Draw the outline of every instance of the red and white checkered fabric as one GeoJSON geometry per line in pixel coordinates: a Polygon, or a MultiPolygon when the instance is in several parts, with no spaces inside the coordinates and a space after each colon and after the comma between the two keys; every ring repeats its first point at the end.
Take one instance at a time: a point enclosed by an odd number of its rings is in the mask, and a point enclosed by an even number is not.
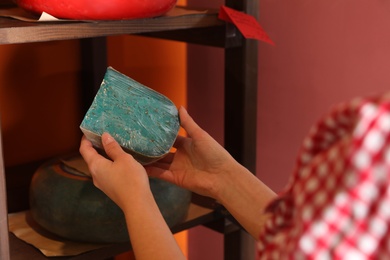
{"type": "Polygon", "coordinates": [[[267,209],[271,214],[260,237],[258,244],[258,259],[390,259],[390,101],[385,101],[360,99],[335,107],[331,112],[312,128],[302,147],[293,176],[286,189],[267,209]]]}

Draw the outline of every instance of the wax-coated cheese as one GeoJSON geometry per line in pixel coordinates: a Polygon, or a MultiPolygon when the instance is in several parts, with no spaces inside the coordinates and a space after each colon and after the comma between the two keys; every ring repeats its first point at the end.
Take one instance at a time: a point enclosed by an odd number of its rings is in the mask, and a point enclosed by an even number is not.
{"type": "Polygon", "coordinates": [[[95,97],[80,126],[81,129],[88,139],[98,148],[102,148],[101,139],[101,135],[105,132],[109,132],[125,151],[133,155],[136,160],[143,164],[148,164],[161,158],[169,152],[177,136],[180,126],[177,107],[167,97],[145,86],[110,67],[108,67],[104,79],[95,97]]]}
{"type": "MultiPolygon", "coordinates": [[[[87,177],[91,173],[86,173],[83,169],[89,170],[80,155],[70,155],[53,159],[43,164],[36,170],[32,179],[29,192],[30,212],[34,220],[40,227],[68,240],[92,243],[120,243],[129,241],[125,218],[122,210],[100,190],[94,186],[92,179],[87,177]]],[[[191,199],[191,192],[168,182],[155,178],[149,178],[150,188],[162,215],[168,226],[172,227],[183,221],[187,214],[191,199]]],[[[130,186],[128,196],[132,196],[130,186]]]]}

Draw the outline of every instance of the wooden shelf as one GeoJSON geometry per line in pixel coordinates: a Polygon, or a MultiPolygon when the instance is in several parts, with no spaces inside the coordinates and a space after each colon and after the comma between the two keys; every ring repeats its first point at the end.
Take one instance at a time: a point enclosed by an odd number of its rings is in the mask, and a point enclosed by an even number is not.
{"type": "MultiPolygon", "coordinates": [[[[171,229],[173,233],[176,233],[201,224],[212,221],[223,216],[212,209],[200,206],[193,203],[190,206],[186,219],[181,223],[171,229]]],[[[14,234],[10,233],[9,235],[10,247],[10,252],[13,260],[23,260],[27,259],[32,260],[50,259],[44,255],[35,247],[17,238],[14,234]]],[[[130,250],[130,243],[121,243],[119,244],[111,245],[75,256],[57,257],[54,259],[70,259],[74,260],[89,259],[107,259],[130,250]]]]}
{"type": "MultiPolygon", "coordinates": [[[[155,18],[119,21],[106,21],[27,22],[9,18],[0,17],[0,44],[17,44],[78,39],[85,39],[80,41],[82,48],[83,74],[90,78],[91,84],[83,84],[83,100],[88,100],[93,94],[96,83],[101,81],[102,68],[106,69],[105,55],[100,55],[105,49],[105,36],[134,34],[176,40],[225,48],[225,147],[236,159],[250,170],[255,173],[256,156],[257,66],[257,42],[244,40],[235,27],[218,19],[218,10],[212,10],[182,14],[190,9],[176,7],[170,14],[155,18]]],[[[0,259],[25,260],[48,259],[34,247],[20,240],[8,232],[7,219],[7,195],[10,195],[9,202],[13,210],[18,211],[27,207],[26,196],[26,186],[29,182],[32,173],[20,173],[16,175],[8,176],[6,185],[0,124],[0,259]],[[23,182],[18,179],[22,174],[23,182]]],[[[199,225],[205,225],[224,234],[224,241],[225,259],[246,259],[246,252],[253,252],[253,247],[241,243],[242,237],[247,236],[237,225],[227,223],[226,218],[226,212],[205,207],[196,204],[192,204],[189,211],[188,218],[182,223],[172,228],[174,233],[199,225]]],[[[129,249],[130,244],[126,243],[92,251],[72,258],[54,258],[57,259],[106,259],[129,249]]],[[[225,0],[226,5],[253,15],[256,17],[258,13],[258,1],[250,0],[225,0]]],[[[7,5],[0,6],[0,11],[10,7],[7,5]]]]}
{"type": "Polygon", "coordinates": [[[225,25],[222,21],[217,18],[217,11],[198,11],[192,10],[182,7],[177,7],[168,14],[160,17],[154,18],[130,20],[110,21],[97,21],[77,22],[73,21],[65,22],[26,22],[11,18],[0,18],[0,44],[7,44],[24,43],[87,38],[129,34],[136,34],[179,30],[214,27],[225,25]]]}
{"type": "MultiPolygon", "coordinates": [[[[217,18],[218,11],[196,11],[181,7],[177,7],[167,15],[155,18],[119,21],[93,21],[45,22],[28,22],[10,18],[0,17],[0,44],[17,44],[63,40],[95,38],[117,35],[137,34],[146,36],[200,43],[215,46],[225,46],[225,23],[217,18]]],[[[32,171],[38,164],[34,162],[29,165],[17,166],[7,170],[7,189],[9,212],[27,209],[27,193],[32,171]]],[[[48,259],[33,246],[19,239],[13,234],[9,232],[9,243],[0,238],[0,257],[9,253],[12,259],[48,259]],[[9,244],[9,249],[5,248],[9,244]]],[[[221,214],[209,208],[192,203],[189,210],[186,220],[171,229],[174,233],[223,218],[221,214]]],[[[55,259],[105,259],[130,250],[130,243],[122,243],[95,250],[73,257],[61,257],[55,259]]],[[[4,169],[3,161],[0,159],[0,170],[4,169]]],[[[2,150],[0,150],[0,157],[2,156],[2,150]]],[[[2,7],[0,11],[5,11],[2,7]]],[[[5,237],[8,232],[4,232],[5,237]]]]}
{"type": "MultiPolygon", "coordinates": [[[[8,212],[18,213],[20,211],[24,211],[28,210],[28,189],[30,185],[31,177],[38,167],[48,159],[28,163],[6,168],[7,184],[8,212]]],[[[191,203],[186,218],[179,224],[171,228],[172,233],[177,233],[205,223],[210,223],[223,218],[225,213],[219,209],[222,207],[213,200],[209,198],[193,194],[191,203]]],[[[9,249],[12,260],[37,259],[49,259],[33,246],[19,239],[13,233],[9,233],[9,249]]],[[[56,257],[56,259],[106,259],[130,250],[130,243],[121,243],[102,248],[96,249],[80,255],[69,257],[56,257]]]]}

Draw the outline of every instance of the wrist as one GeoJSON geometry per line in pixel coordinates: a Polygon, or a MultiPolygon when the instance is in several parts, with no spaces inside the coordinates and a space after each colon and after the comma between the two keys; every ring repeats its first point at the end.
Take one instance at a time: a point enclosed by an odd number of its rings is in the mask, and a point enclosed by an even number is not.
{"type": "Polygon", "coordinates": [[[233,197],[239,195],[239,189],[243,180],[250,178],[253,178],[253,174],[251,173],[244,167],[238,163],[233,164],[235,165],[230,165],[218,176],[217,181],[214,185],[213,194],[213,198],[214,198],[221,203],[224,204],[233,197]]]}
{"type": "Polygon", "coordinates": [[[153,194],[150,188],[150,187],[140,187],[136,189],[131,189],[131,193],[130,191],[127,195],[128,196],[122,197],[122,202],[121,200],[120,206],[125,215],[129,213],[130,214],[141,207],[146,203],[153,203],[154,199],[153,194]]]}

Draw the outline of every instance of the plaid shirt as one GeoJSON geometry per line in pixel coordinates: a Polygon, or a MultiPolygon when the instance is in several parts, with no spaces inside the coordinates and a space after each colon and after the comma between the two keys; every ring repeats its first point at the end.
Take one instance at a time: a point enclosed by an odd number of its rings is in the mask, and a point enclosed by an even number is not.
{"type": "Polygon", "coordinates": [[[258,259],[265,259],[390,259],[390,117],[390,102],[386,101],[358,99],[336,107],[313,127],[304,141],[298,157],[295,171],[285,191],[267,207],[267,211],[271,213],[258,242],[258,259]]]}

